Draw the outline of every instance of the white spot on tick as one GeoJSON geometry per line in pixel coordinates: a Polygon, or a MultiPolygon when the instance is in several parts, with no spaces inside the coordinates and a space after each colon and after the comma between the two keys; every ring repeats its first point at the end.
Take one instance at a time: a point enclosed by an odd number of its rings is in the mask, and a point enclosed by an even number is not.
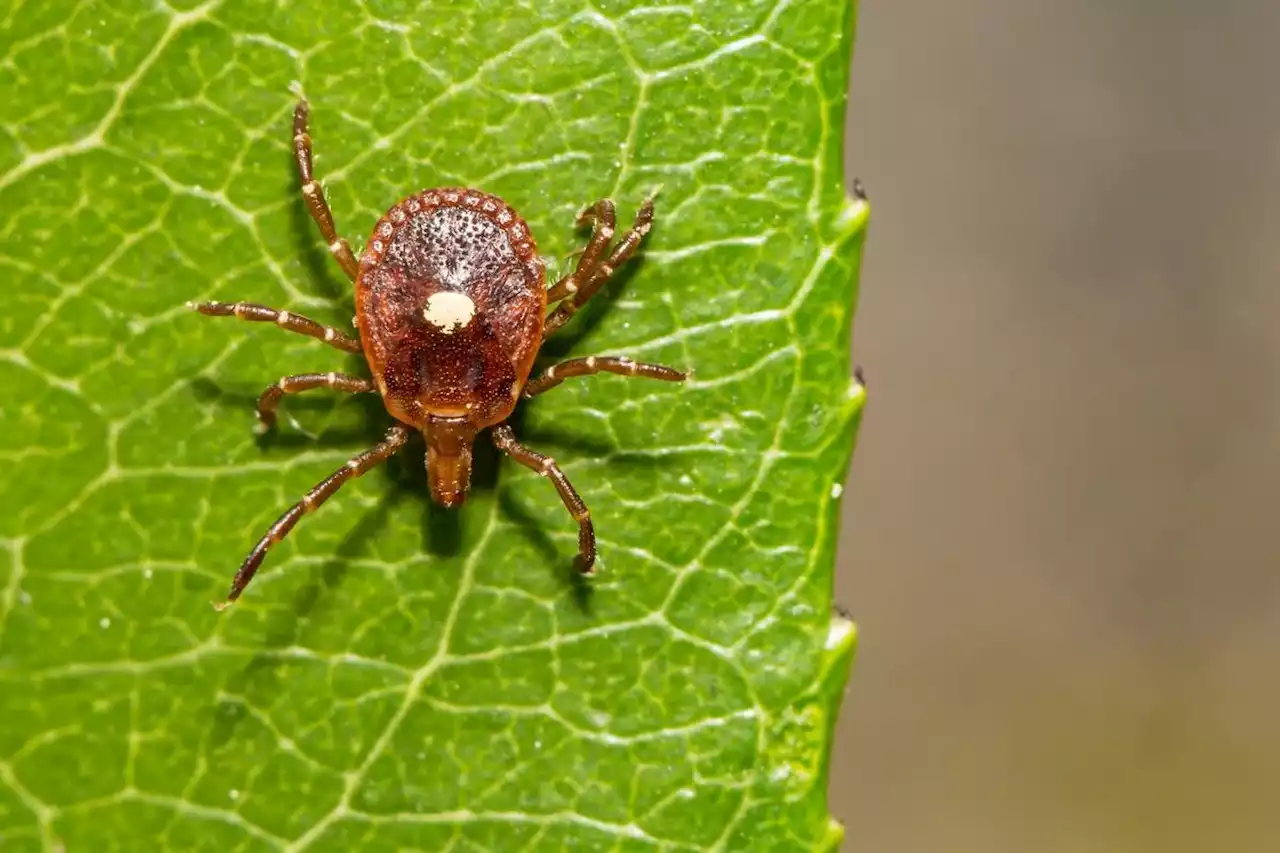
{"type": "Polygon", "coordinates": [[[441,291],[431,295],[428,299],[423,311],[423,315],[427,322],[437,327],[445,334],[451,334],[458,329],[466,327],[475,315],[476,307],[473,301],[465,294],[453,291],[441,291]]]}

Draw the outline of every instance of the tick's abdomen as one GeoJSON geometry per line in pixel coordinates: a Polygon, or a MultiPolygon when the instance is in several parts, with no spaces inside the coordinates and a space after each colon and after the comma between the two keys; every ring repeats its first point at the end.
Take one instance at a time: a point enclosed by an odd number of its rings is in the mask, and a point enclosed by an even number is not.
{"type": "Polygon", "coordinates": [[[361,260],[357,289],[357,312],[362,342],[388,410],[400,420],[421,427],[428,416],[467,418],[479,429],[503,420],[512,410],[530,370],[539,345],[546,302],[542,268],[525,222],[498,198],[469,190],[429,190],[400,202],[379,223],[361,260]]]}

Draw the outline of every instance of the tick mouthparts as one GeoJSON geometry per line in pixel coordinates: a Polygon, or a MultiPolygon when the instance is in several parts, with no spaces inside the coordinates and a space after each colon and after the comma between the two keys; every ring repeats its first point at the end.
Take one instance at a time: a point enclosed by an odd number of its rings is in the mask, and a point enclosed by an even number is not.
{"type": "Polygon", "coordinates": [[[455,491],[443,493],[438,491],[433,490],[433,497],[436,502],[443,507],[451,509],[462,505],[466,500],[467,492],[461,491],[455,491]]]}
{"type": "Polygon", "coordinates": [[[433,500],[444,507],[449,508],[460,506],[467,498],[470,482],[470,453],[460,456],[442,456],[432,453],[429,449],[427,463],[429,484],[433,500]]]}
{"type": "Polygon", "coordinates": [[[427,445],[426,470],[432,497],[434,501],[445,507],[456,507],[464,502],[469,491],[471,475],[473,429],[462,419],[432,419],[424,433],[427,445]]]}

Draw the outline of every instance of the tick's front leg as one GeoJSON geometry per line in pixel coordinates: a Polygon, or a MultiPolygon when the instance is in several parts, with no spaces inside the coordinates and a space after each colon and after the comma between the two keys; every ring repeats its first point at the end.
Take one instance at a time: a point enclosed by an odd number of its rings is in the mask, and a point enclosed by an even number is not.
{"type": "Polygon", "coordinates": [[[218,610],[224,609],[236,601],[253,578],[271,548],[284,539],[302,517],[318,508],[335,493],[347,480],[358,477],[380,464],[400,450],[408,440],[411,431],[406,427],[397,426],[390,429],[383,442],[371,449],[352,458],[342,467],[316,485],[297,503],[288,510],[272,525],[247,556],[236,574],[227,599],[215,605],[218,610]]]}
{"type": "Polygon", "coordinates": [[[522,465],[551,480],[567,509],[579,525],[579,544],[578,569],[584,575],[593,575],[596,556],[595,535],[588,508],[553,459],[529,449],[519,443],[510,427],[504,424],[494,428],[492,432],[494,444],[503,452],[522,465]]]}

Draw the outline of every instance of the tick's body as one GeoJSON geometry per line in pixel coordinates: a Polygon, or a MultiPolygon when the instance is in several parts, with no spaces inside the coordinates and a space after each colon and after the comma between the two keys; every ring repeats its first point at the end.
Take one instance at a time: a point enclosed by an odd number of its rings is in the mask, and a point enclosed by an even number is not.
{"type": "Polygon", "coordinates": [[[573,376],[607,372],[681,382],[686,375],[670,368],[608,357],[573,359],[528,380],[543,338],[563,325],[637,247],[652,221],[652,201],[643,203],[635,225],[605,257],[614,231],[614,205],[602,199],[579,219],[594,222],[593,233],[574,270],[548,290],[535,242],[522,218],[498,197],[467,188],[429,189],[402,200],[379,221],[358,263],[345,240],[337,236],[328,204],[313,177],[305,100],[295,111],[294,140],[304,197],[335,257],[355,283],[359,341],[297,315],[247,303],[204,303],[192,306],[203,314],[274,322],[287,329],[321,339],[347,352],[363,352],[374,381],[334,373],[285,376],[259,398],[258,414],[264,426],[272,426],[281,396],[318,387],[354,392],[377,390],[390,414],[399,422],[380,445],[354,458],[315,487],[276,522],[248,556],[236,576],[227,604],[238,598],[271,547],[350,478],[364,473],[402,448],[412,431],[420,431],[426,439],[428,476],[433,498],[447,507],[462,503],[469,488],[472,441],[480,430],[493,427],[494,444],[517,461],[550,478],[579,525],[580,569],[590,574],[595,560],[594,534],[587,509],[553,460],[522,447],[505,423],[521,397],[531,397],[573,376]],[[549,301],[560,303],[550,316],[545,315],[549,301]]]}
{"type": "Polygon", "coordinates": [[[423,430],[432,417],[464,418],[479,430],[501,422],[512,412],[539,348],[546,306],[544,271],[525,222],[498,198],[467,189],[443,189],[424,192],[406,199],[381,219],[361,260],[356,286],[357,320],[363,347],[390,413],[404,423],[423,430]]]}
{"type": "Polygon", "coordinates": [[[499,198],[460,188],[429,190],[401,201],[379,222],[361,260],[356,285],[357,322],[364,351],[388,411],[400,421],[423,432],[427,439],[433,498],[448,507],[464,499],[470,468],[470,440],[477,431],[501,423],[511,414],[527,380],[540,345],[546,307],[544,270],[525,222],[499,198]]]}

